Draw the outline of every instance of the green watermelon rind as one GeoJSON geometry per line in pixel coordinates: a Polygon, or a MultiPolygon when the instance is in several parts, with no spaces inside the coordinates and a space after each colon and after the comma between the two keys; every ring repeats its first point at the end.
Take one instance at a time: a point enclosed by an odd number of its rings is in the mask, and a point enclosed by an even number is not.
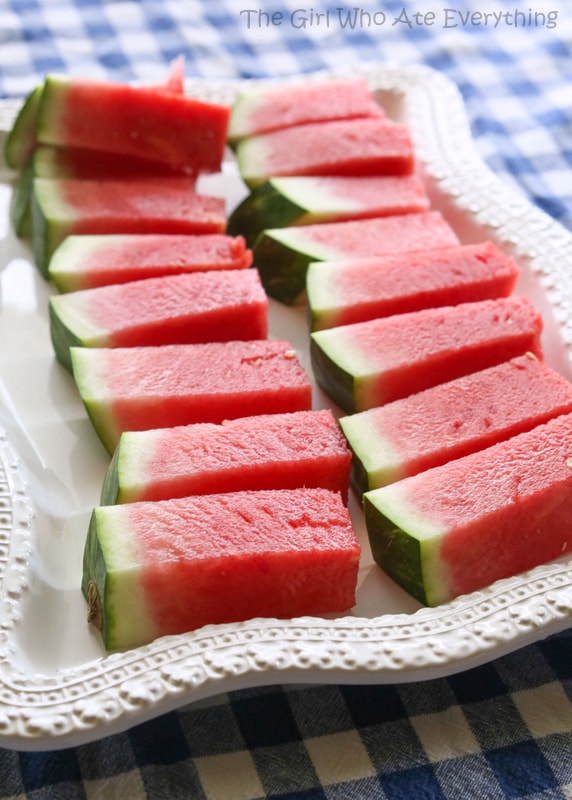
{"type": "Polygon", "coordinates": [[[32,238],[31,245],[35,263],[42,275],[47,278],[50,260],[53,253],[59,244],[72,232],[73,223],[61,221],[69,217],[68,209],[60,197],[55,184],[51,179],[34,177],[33,182],[33,188],[30,203],[32,226],[32,238]]]}
{"type": "Polygon", "coordinates": [[[272,177],[265,168],[266,158],[265,146],[266,140],[264,134],[241,139],[236,146],[235,153],[238,170],[240,176],[242,180],[251,191],[268,180],[272,177]]]}
{"type": "Polygon", "coordinates": [[[340,255],[335,249],[311,241],[304,233],[304,228],[293,227],[284,229],[266,229],[258,236],[252,248],[255,265],[259,272],[262,283],[269,296],[287,305],[301,304],[305,297],[307,268],[312,261],[334,259],[340,255]]]}
{"type": "Polygon", "coordinates": [[[442,532],[430,520],[423,518],[415,519],[415,514],[404,498],[399,483],[367,492],[363,496],[363,510],[370,547],[375,563],[401,587],[413,597],[426,606],[436,606],[443,601],[442,592],[447,583],[439,557],[439,543],[442,532]]]}
{"type": "Polygon", "coordinates": [[[57,360],[71,372],[72,366],[70,348],[75,347],[104,347],[109,345],[107,334],[103,330],[99,332],[90,325],[88,317],[83,313],[84,305],[76,293],[51,296],[48,305],[51,340],[57,360]]]}
{"type": "Polygon", "coordinates": [[[34,173],[33,158],[30,158],[23,167],[19,174],[14,186],[11,199],[9,215],[11,225],[18,238],[30,238],[32,231],[31,208],[31,202],[34,173]]]}
{"type": "Polygon", "coordinates": [[[130,546],[130,539],[123,534],[124,517],[122,508],[113,507],[113,513],[109,514],[109,507],[95,507],[91,513],[83,559],[82,591],[88,602],[89,621],[95,624],[101,631],[104,644],[107,650],[126,649],[153,638],[155,631],[150,616],[144,612],[146,601],[139,579],[136,553],[130,546]],[[96,614],[100,617],[90,618],[97,602],[96,614]],[[118,533],[121,526],[122,536],[118,533]]]}
{"type": "Polygon", "coordinates": [[[119,441],[112,455],[112,457],[102,483],[100,497],[100,505],[102,506],[118,504],[119,500],[120,485],[119,474],[119,468],[118,461],[120,456],[121,440],[124,434],[121,434],[119,441]]]}
{"type": "Polygon", "coordinates": [[[395,481],[403,477],[400,463],[399,455],[387,437],[383,436],[370,421],[367,414],[356,413],[340,417],[338,422],[352,453],[352,463],[351,478],[352,484],[359,496],[370,490],[395,481]]]}
{"type": "Polygon", "coordinates": [[[105,640],[107,636],[107,618],[103,611],[105,605],[106,583],[107,570],[104,557],[97,534],[96,508],[94,509],[90,517],[83,558],[83,567],[81,587],[82,592],[90,604],[89,615],[97,615],[93,622],[100,629],[105,640]],[[97,592],[96,598],[92,594],[94,585],[97,592]],[[94,608],[92,604],[97,602],[99,606],[98,610],[94,608]]]}
{"type": "Polygon", "coordinates": [[[40,103],[43,93],[44,83],[35,87],[27,96],[4,142],[4,159],[7,166],[11,169],[17,171],[23,168],[31,155],[36,144],[36,128],[40,103]]]}
{"type": "Polygon", "coordinates": [[[67,267],[70,263],[74,265],[89,261],[92,253],[97,252],[97,240],[108,234],[91,235],[85,234],[69,235],[54,251],[47,268],[47,276],[60,293],[66,293],[87,288],[82,283],[75,270],[67,267]]]}
{"type": "Polygon", "coordinates": [[[383,390],[375,369],[370,367],[367,355],[356,350],[352,345],[346,334],[346,326],[310,333],[310,359],[315,380],[333,402],[348,415],[367,409],[373,403],[381,405],[383,390]]]}
{"type": "Polygon", "coordinates": [[[229,118],[227,132],[227,142],[234,151],[242,139],[251,135],[251,129],[249,126],[249,117],[253,110],[256,110],[264,100],[266,96],[266,92],[264,88],[256,89],[250,89],[239,93],[232,106],[229,118]]]}
{"type": "Polygon", "coordinates": [[[355,400],[355,377],[349,370],[344,368],[321,347],[315,336],[310,334],[310,359],[315,380],[320,387],[335,404],[347,414],[354,414],[357,410],[355,400]]]}
{"type": "Polygon", "coordinates": [[[228,220],[227,231],[229,235],[244,235],[248,247],[252,247],[260,233],[267,228],[276,228],[285,227],[300,222],[307,210],[289,198],[279,187],[275,181],[269,180],[254,189],[231,213],[228,220]]]}
{"type": "Polygon", "coordinates": [[[255,187],[230,215],[227,230],[232,235],[245,235],[248,246],[252,247],[258,235],[264,230],[281,228],[326,222],[333,222],[369,216],[367,206],[349,198],[345,199],[343,194],[330,193],[321,186],[322,177],[305,176],[274,177],[255,187]]]}
{"type": "Polygon", "coordinates": [[[103,481],[100,496],[100,505],[104,506],[138,501],[144,499],[142,495],[145,487],[145,462],[146,452],[153,449],[153,441],[160,435],[160,431],[153,429],[133,433],[129,431],[122,432],[117,443],[103,481]],[[129,481],[123,480],[123,476],[129,476],[129,481]],[[138,445],[134,446],[135,441],[138,445]]]}
{"type": "Polygon", "coordinates": [[[102,392],[102,383],[97,371],[98,360],[96,355],[92,357],[95,351],[85,347],[70,347],[70,358],[72,366],[72,373],[80,396],[93,427],[107,451],[112,455],[114,451],[121,432],[113,415],[112,410],[102,392]]]}

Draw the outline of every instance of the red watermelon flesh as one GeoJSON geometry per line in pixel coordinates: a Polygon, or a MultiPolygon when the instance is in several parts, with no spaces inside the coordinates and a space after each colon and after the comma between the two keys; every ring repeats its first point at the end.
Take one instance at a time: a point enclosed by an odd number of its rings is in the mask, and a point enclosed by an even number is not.
{"type": "Polygon", "coordinates": [[[343,119],[363,117],[382,117],[386,115],[373,96],[365,80],[360,77],[346,79],[332,79],[327,81],[299,83],[277,86],[261,86],[249,89],[239,95],[232,107],[228,127],[228,138],[231,143],[236,143],[239,139],[297,125],[343,119]]]}
{"type": "Polygon", "coordinates": [[[151,345],[216,342],[266,338],[268,329],[268,300],[256,271],[250,269],[203,272],[166,276],[112,285],[52,296],[49,303],[51,337],[58,359],[70,369],[69,347],[77,345],[87,347],[129,347],[151,345]]]}
{"type": "Polygon", "coordinates": [[[529,352],[541,357],[542,317],[526,297],[512,297],[423,310],[315,332],[311,334],[311,356],[314,373],[318,382],[330,397],[347,413],[369,409],[529,352]]]}
{"type": "Polygon", "coordinates": [[[388,484],[482,449],[543,423],[556,416],[572,412],[572,385],[548,366],[529,354],[437,386],[385,405],[342,418],[338,421],[353,452],[352,482],[360,493],[388,484]]]}
{"type": "Polygon", "coordinates": [[[85,549],[82,588],[90,604],[90,619],[97,622],[103,633],[105,646],[111,650],[140,646],[159,636],[182,633],[205,625],[233,622],[259,617],[289,618],[347,611],[354,605],[360,552],[348,511],[338,494],[322,489],[296,489],[194,496],[161,501],[97,507],[93,512],[85,549]]]}
{"type": "Polygon", "coordinates": [[[331,411],[326,409],[282,414],[260,415],[225,421],[218,425],[205,423],[144,431],[129,431],[122,434],[105,478],[101,498],[103,504],[158,500],[191,495],[248,490],[319,487],[338,492],[347,502],[351,455],[343,435],[331,411]]]}
{"type": "Polygon", "coordinates": [[[451,247],[335,262],[317,262],[310,265],[307,274],[306,290],[312,328],[316,330],[433,307],[508,296],[514,288],[519,272],[518,266],[512,258],[502,252],[491,241],[478,244],[451,247]]]}
{"type": "Polygon", "coordinates": [[[108,179],[121,180],[127,179],[147,181],[154,177],[163,178],[170,175],[175,177],[183,175],[195,179],[197,175],[181,167],[176,168],[154,160],[127,156],[115,153],[70,147],[59,147],[44,145],[38,145],[33,153],[31,166],[36,177],[100,180],[108,179]]]}
{"type": "Polygon", "coordinates": [[[273,181],[291,200],[301,200],[304,194],[307,201],[316,201],[317,214],[321,213],[319,205],[323,205],[325,217],[328,213],[336,216],[336,221],[342,221],[341,217],[347,214],[347,219],[372,217],[406,213],[421,213],[429,209],[430,202],[424,183],[417,174],[395,176],[391,175],[342,176],[318,176],[311,178],[278,178],[273,181]]]}
{"type": "Polygon", "coordinates": [[[54,253],[50,261],[48,274],[60,292],[66,292],[172,274],[202,271],[240,269],[246,269],[252,265],[252,251],[246,248],[243,236],[232,237],[225,234],[186,235],[182,234],[101,234],[97,235],[73,235],[66,238],[54,253]]]}
{"type": "Polygon", "coordinates": [[[85,149],[56,147],[37,145],[18,178],[11,206],[11,216],[14,229],[20,236],[28,235],[30,224],[30,206],[34,178],[82,179],[89,180],[124,180],[148,182],[155,179],[161,182],[167,177],[180,177],[184,176],[188,178],[187,188],[193,189],[197,178],[194,174],[156,162],[143,159],[85,149]]]}
{"type": "Polygon", "coordinates": [[[414,167],[414,153],[409,131],[406,125],[387,119],[364,118],[360,119],[326,122],[296,126],[245,139],[238,144],[236,153],[240,174],[247,185],[252,187],[272,177],[285,176],[303,176],[338,175],[342,176],[379,175],[401,175],[412,174],[414,167]]]}
{"type": "Polygon", "coordinates": [[[194,192],[192,179],[171,177],[149,181],[83,180],[34,178],[32,201],[32,239],[35,259],[40,269],[44,272],[55,249],[69,234],[155,233],[184,234],[224,233],[226,228],[226,213],[224,199],[194,192]]]}
{"type": "Polygon", "coordinates": [[[515,575],[567,553],[572,543],[572,415],[567,414],[485,449],[365,494],[364,499],[367,526],[374,558],[400,584],[427,605],[437,605],[460,595],[478,590],[500,579],[515,575]]]}
{"type": "Polygon", "coordinates": [[[219,104],[206,102],[177,93],[104,81],[90,80],[47,75],[38,111],[37,136],[38,142],[63,147],[75,147],[115,153],[162,162],[172,167],[183,167],[195,172],[220,172],[226,142],[229,108],[219,104]]]}
{"type": "Polygon", "coordinates": [[[127,430],[143,430],[202,422],[220,423],[226,419],[269,413],[280,413],[312,409],[312,385],[291,344],[287,341],[258,340],[184,345],[165,345],[160,347],[106,348],[71,347],[73,373],[79,392],[96,431],[110,452],[115,449],[120,433],[127,430]]]}
{"type": "Polygon", "coordinates": [[[307,248],[309,255],[319,260],[331,258],[337,260],[350,255],[362,256],[383,254],[458,245],[459,241],[455,232],[439,211],[431,210],[425,212],[368,219],[310,225],[297,229],[272,231],[273,235],[285,243],[293,243],[301,248],[307,248]]]}

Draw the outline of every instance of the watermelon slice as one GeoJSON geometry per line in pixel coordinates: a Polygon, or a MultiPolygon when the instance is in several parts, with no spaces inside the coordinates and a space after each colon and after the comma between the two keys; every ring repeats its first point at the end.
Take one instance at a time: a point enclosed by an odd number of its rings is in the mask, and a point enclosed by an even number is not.
{"type": "Polygon", "coordinates": [[[261,231],[265,229],[383,216],[395,214],[424,212],[429,209],[429,200],[423,183],[417,175],[401,176],[333,176],[273,178],[255,188],[229,216],[227,233],[242,233],[251,247],[261,231]]]}
{"type": "Polygon", "coordinates": [[[155,178],[162,179],[169,175],[175,177],[185,175],[193,180],[188,182],[191,189],[197,176],[179,169],[172,169],[161,163],[138,158],[131,158],[118,154],[70,148],[59,148],[42,145],[37,145],[21,172],[13,192],[10,212],[11,224],[19,237],[29,236],[31,232],[30,209],[34,178],[57,178],[99,180],[137,180],[148,181],[155,178]]]}
{"type": "Polygon", "coordinates": [[[312,409],[312,385],[291,344],[286,341],[256,340],[184,345],[172,345],[125,348],[71,348],[72,370],[79,392],[96,431],[109,451],[114,451],[121,433],[127,430],[143,430],[202,422],[220,423],[224,420],[259,414],[288,412],[312,409]]]}
{"type": "Polygon", "coordinates": [[[246,248],[244,238],[240,236],[231,237],[225,234],[179,235],[173,234],[69,235],[55,250],[49,263],[48,276],[60,292],[68,292],[171,274],[216,270],[245,269],[252,265],[252,251],[246,248]]]}
{"type": "Polygon", "coordinates": [[[326,122],[296,126],[244,139],[237,145],[236,154],[239,171],[244,182],[251,188],[273,177],[284,176],[357,175],[402,175],[411,174],[414,168],[414,152],[408,126],[385,118],[361,118],[349,120],[326,122]]]}
{"type": "MultiPolygon", "coordinates": [[[[5,141],[4,151],[5,161],[8,167],[15,170],[23,169],[37,144],[36,132],[40,102],[44,87],[43,81],[27,95],[27,96],[5,141]]],[[[184,56],[180,56],[171,62],[166,80],[152,87],[156,90],[180,94],[184,94],[184,77],[185,61],[184,56]]]]}
{"type": "Polygon", "coordinates": [[[259,270],[264,287],[270,296],[286,304],[300,303],[305,297],[307,265],[315,261],[327,261],[401,253],[413,250],[427,250],[432,248],[459,245],[459,240],[453,229],[438,211],[428,211],[423,213],[396,215],[370,219],[325,223],[281,229],[268,229],[259,236],[253,248],[254,262],[259,270]]]}
{"type": "Polygon", "coordinates": [[[44,276],[55,248],[70,234],[141,233],[172,233],[185,234],[224,233],[226,228],[226,214],[224,198],[206,196],[193,191],[193,182],[186,178],[168,178],[149,181],[84,180],[36,178],[34,182],[31,208],[32,214],[32,244],[35,260],[44,276]]]}
{"type": "Polygon", "coordinates": [[[220,104],[210,103],[169,91],[159,91],[155,88],[137,87],[111,82],[47,75],[39,105],[36,134],[38,142],[63,147],[74,147],[104,151],[161,162],[173,167],[184,167],[195,173],[220,171],[226,142],[229,108],[220,104]]]}
{"type": "Polygon", "coordinates": [[[473,245],[468,245],[368,258],[334,262],[316,262],[309,265],[306,280],[306,289],[311,329],[318,330],[431,307],[508,296],[514,288],[519,272],[518,266],[512,258],[502,252],[491,241],[473,245]]]}
{"type": "Polygon", "coordinates": [[[338,494],[322,489],[297,489],[289,490],[229,493],[94,508],[85,545],[82,588],[89,605],[88,620],[102,630],[104,643],[109,650],[137,647],[163,635],[179,634],[209,624],[233,622],[259,617],[289,618],[346,611],[354,605],[360,550],[347,509],[338,494]]]}
{"type": "Polygon", "coordinates": [[[331,411],[326,409],[282,414],[260,415],[229,420],[217,425],[207,423],[143,431],[130,431],[122,434],[105,477],[101,497],[102,505],[243,490],[278,489],[321,487],[337,492],[347,501],[351,460],[351,454],[341,431],[331,411]]]}
{"type": "Polygon", "coordinates": [[[567,414],[485,449],[363,495],[366,523],[374,559],[394,580],[424,604],[434,606],[460,595],[478,590],[500,579],[518,574],[567,553],[572,543],[572,415],[567,414]]]}
{"type": "Polygon", "coordinates": [[[542,317],[526,297],[503,298],[423,310],[315,332],[311,334],[310,352],[312,365],[317,382],[337,405],[348,414],[381,405],[529,352],[541,357],[542,317]]]}
{"type": "Polygon", "coordinates": [[[340,418],[339,422],[353,453],[351,479],[359,494],[377,488],[484,448],[543,423],[560,414],[572,413],[572,384],[532,355],[528,354],[376,408],[340,418]]]}
{"type": "Polygon", "coordinates": [[[71,370],[70,347],[125,347],[187,343],[202,343],[266,338],[268,330],[268,300],[255,269],[202,272],[166,276],[101,287],[54,296],[49,299],[50,332],[56,356],[62,364],[71,370]]]}
{"type": "Polygon", "coordinates": [[[373,96],[365,80],[360,77],[343,79],[333,79],[316,83],[293,83],[286,85],[261,85],[241,92],[232,106],[228,126],[228,141],[235,147],[239,140],[248,137],[290,127],[295,125],[361,117],[384,117],[384,112],[373,96]]]}

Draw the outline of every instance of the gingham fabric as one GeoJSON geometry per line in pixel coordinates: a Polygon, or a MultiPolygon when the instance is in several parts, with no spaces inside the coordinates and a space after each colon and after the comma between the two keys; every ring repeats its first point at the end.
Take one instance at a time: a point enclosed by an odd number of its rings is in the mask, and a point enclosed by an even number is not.
{"type": "MultiPolygon", "coordinates": [[[[213,800],[426,800],[572,798],[572,634],[565,632],[469,671],[440,680],[391,686],[353,686],[281,687],[244,690],[205,701],[77,749],[40,753],[0,752],[0,798],[51,800],[79,798],[185,798],[213,800]]],[[[211,79],[290,75],[324,68],[384,60],[402,63],[421,62],[444,72],[462,91],[478,150],[491,169],[572,230],[572,9],[569,3],[548,1],[479,3],[365,2],[359,6],[314,2],[304,9],[296,0],[265,5],[233,0],[214,3],[185,0],[0,0],[0,98],[22,97],[49,71],[120,80],[152,80],[164,75],[169,61],[184,53],[187,76],[211,79]]]]}

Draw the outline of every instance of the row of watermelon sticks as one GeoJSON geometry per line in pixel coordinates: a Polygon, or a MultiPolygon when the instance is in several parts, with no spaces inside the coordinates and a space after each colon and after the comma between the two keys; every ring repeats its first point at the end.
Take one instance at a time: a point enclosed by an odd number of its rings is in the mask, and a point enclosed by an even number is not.
{"type": "Polygon", "coordinates": [[[491,240],[461,243],[456,232],[430,203],[406,126],[386,118],[366,88],[353,83],[350,102],[361,103],[361,118],[293,123],[310,95],[310,111],[349,107],[348,96],[337,102],[322,85],[278,92],[250,92],[237,101],[230,121],[230,136],[242,177],[252,192],[230,217],[229,231],[245,233],[268,294],[285,303],[307,302],[312,370],[318,383],[341,411],[339,422],[353,453],[351,481],[362,499],[373,557],[382,568],[420,602],[434,606],[561,556],[569,549],[572,506],[572,385],[542,361],[542,317],[527,297],[515,293],[521,268],[491,240]]]}
{"type": "Polygon", "coordinates": [[[362,81],[333,81],[247,91],[230,108],[187,98],[176,70],[164,86],[145,89],[50,77],[29,97],[6,145],[6,160],[19,174],[12,214],[17,232],[31,236],[37,265],[61,292],[50,298],[50,323],[56,356],[71,371],[97,433],[113,456],[87,538],[82,589],[108,649],[129,647],[206,624],[264,616],[287,617],[345,611],[354,603],[360,549],[346,507],[349,479],[363,498],[373,554],[383,568],[422,602],[434,604],[559,555],[567,546],[553,499],[568,478],[566,413],[572,411],[572,386],[541,362],[541,318],[526,299],[512,295],[519,267],[489,241],[464,246],[440,214],[430,209],[406,127],[389,120],[362,81]],[[268,295],[285,303],[308,302],[312,363],[318,381],[345,415],[337,423],[331,411],[312,411],[312,386],[289,342],[267,339],[268,295]],[[197,175],[218,170],[228,141],[251,193],[227,220],[223,201],[195,192],[197,175]],[[551,466],[539,479],[536,453],[541,448],[551,466]],[[525,547],[520,540],[525,520],[529,527],[525,547]],[[532,540],[531,519],[543,535],[532,540]]]}

